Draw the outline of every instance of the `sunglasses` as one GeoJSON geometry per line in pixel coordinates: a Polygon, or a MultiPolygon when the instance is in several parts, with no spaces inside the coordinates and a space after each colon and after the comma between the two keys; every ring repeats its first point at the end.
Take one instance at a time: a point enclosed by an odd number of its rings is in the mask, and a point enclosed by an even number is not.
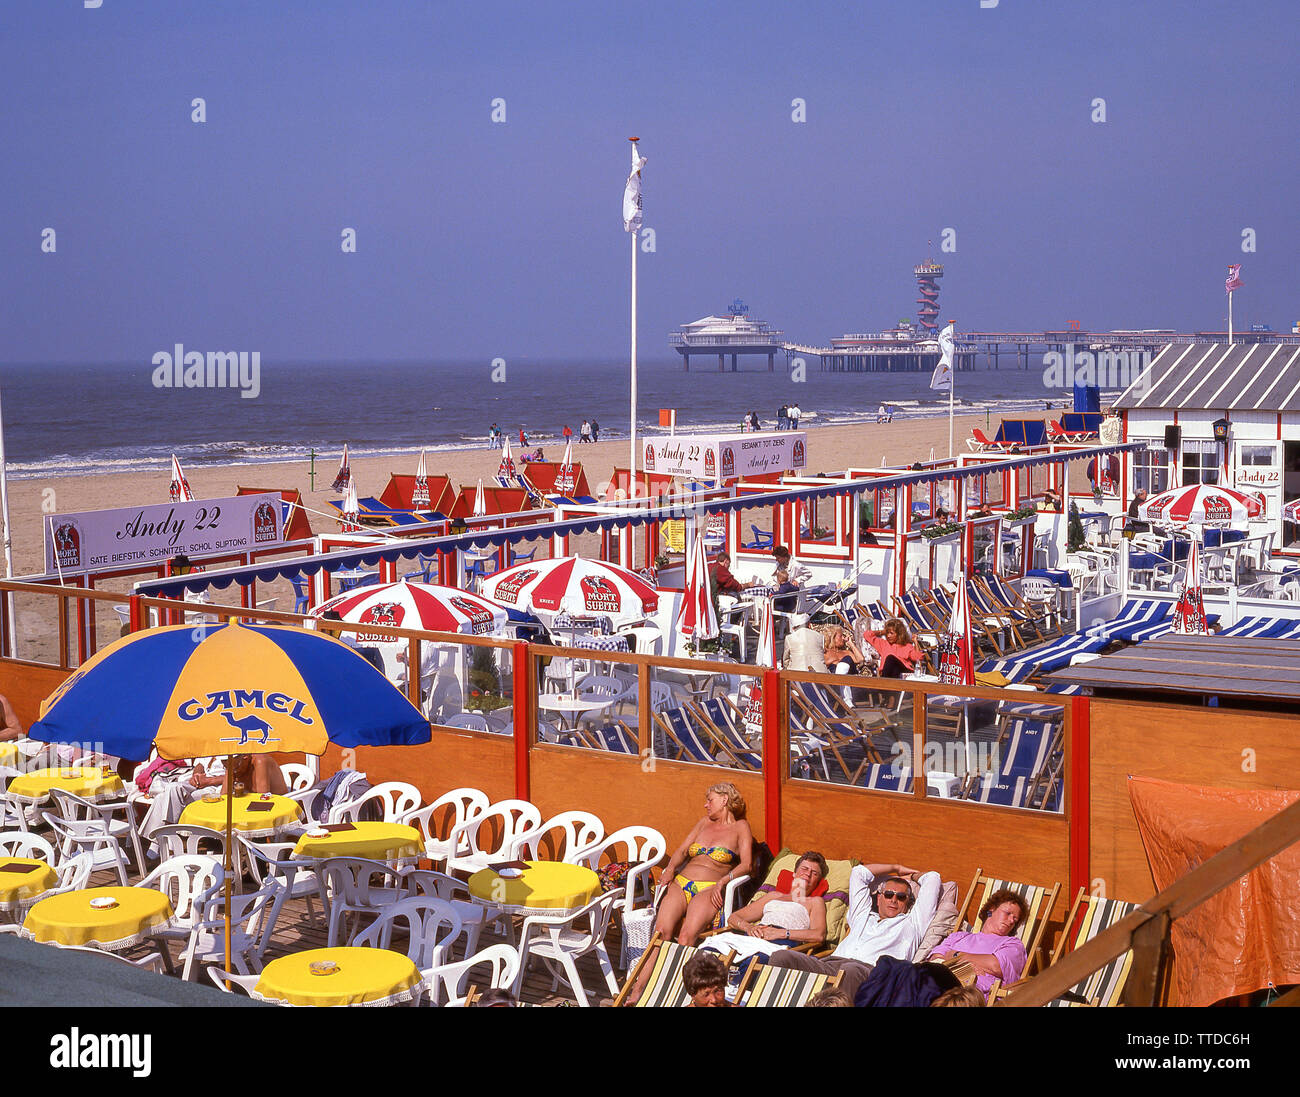
{"type": "Polygon", "coordinates": [[[910,897],[910,893],[905,891],[900,891],[896,892],[888,889],[882,889],[877,893],[881,896],[887,899],[901,901],[905,901],[910,897]]]}

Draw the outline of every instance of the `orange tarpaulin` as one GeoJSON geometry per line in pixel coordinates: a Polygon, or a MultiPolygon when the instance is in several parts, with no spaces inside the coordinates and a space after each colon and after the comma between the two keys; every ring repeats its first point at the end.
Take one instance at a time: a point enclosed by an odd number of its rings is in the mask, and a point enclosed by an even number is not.
{"type": "MultiPolygon", "coordinates": [[[[1204,1006],[1235,995],[1300,981],[1300,850],[1299,843],[1268,860],[1173,923],[1171,936],[1174,953],[1170,1005],[1204,1006]]],[[[1129,781],[1130,799],[1157,889],[1162,890],[1299,799],[1300,790],[1248,790],[1190,786],[1134,776],[1129,781]]]]}

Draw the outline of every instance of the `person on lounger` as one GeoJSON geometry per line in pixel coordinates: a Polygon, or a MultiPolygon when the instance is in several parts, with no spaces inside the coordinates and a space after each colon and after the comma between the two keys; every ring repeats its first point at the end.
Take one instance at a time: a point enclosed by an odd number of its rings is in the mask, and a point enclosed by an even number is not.
{"type": "Polygon", "coordinates": [[[727,980],[727,968],[720,958],[712,953],[700,952],[687,961],[682,970],[683,988],[691,1000],[691,1007],[728,1007],[725,995],[727,980]]]}
{"type": "Polygon", "coordinates": [[[825,878],[827,869],[824,857],[816,851],[808,851],[800,857],[793,871],[780,873],[776,890],[761,894],[751,903],[734,912],[727,922],[727,931],[707,937],[701,948],[723,953],[734,952],[743,960],[755,955],[765,957],[782,948],[791,948],[808,943],[820,943],[826,936],[825,878]]]}
{"type": "Polygon", "coordinates": [[[957,931],[949,934],[930,953],[927,959],[940,960],[949,957],[965,961],[979,973],[974,984],[986,998],[995,981],[1000,980],[1005,986],[1019,979],[1026,965],[1027,957],[1024,945],[1016,936],[1016,930],[1029,915],[1028,905],[1018,894],[1008,889],[1000,889],[991,895],[980,912],[982,922],[981,931],[977,933],[957,931]]]}
{"type": "Polygon", "coordinates": [[[921,873],[901,865],[861,864],[853,868],[850,878],[850,892],[847,934],[829,958],[819,958],[789,950],[776,951],[768,958],[771,965],[830,975],[842,972],[840,988],[852,998],[882,955],[906,961],[911,959],[937,909],[940,890],[940,878],[937,872],[921,873]]]}

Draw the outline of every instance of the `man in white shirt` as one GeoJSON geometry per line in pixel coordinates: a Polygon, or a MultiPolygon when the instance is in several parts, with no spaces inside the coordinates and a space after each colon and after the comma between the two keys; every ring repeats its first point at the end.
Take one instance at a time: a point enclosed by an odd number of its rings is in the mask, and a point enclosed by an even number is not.
{"type": "Polygon", "coordinates": [[[851,874],[847,933],[830,957],[819,958],[788,950],[777,951],[768,960],[772,965],[832,975],[842,973],[840,989],[852,999],[880,957],[888,955],[904,961],[912,959],[937,909],[940,891],[940,878],[936,872],[921,873],[901,865],[870,864],[855,866],[851,874]]]}
{"type": "Polygon", "coordinates": [[[789,425],[789,429],[793,430],[797,430],[799,426],[799,421],[801,414],[801,407],[796,403],[788,409],[789,425]]]}
{"type": "Polygon", "coordinates": [[[775,572],[786,572],[790,582],[798,586],[805,586],[812,577],[810,569],[800,563],[792,555],[789,549],[783,545],[778,545],[772,550],[772,554],[775,559],[775,572]]]}

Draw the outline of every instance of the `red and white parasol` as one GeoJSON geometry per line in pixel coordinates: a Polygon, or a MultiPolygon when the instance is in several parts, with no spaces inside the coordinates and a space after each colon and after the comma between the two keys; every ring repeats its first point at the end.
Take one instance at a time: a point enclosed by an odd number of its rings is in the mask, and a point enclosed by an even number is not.
{"type": "Polygon", "coordinates": [[[573,556],[520,564],[482,579],[480,589],[483,596],[503,605],[536,614],[546,621],[560,614],[576,617],[597,615],[608,616],[615,625],[638,622],[656,610],[659,596],[657,590],[639,575],[603,561],[573,556]]]}
{"type": "Polygon", "coordinates": [[[496,478],[499,484],[504,487],[514,486],[512,482],[516,476],[516,468],[511,456],[509,436],[505,436],[501,453],[501,460],[497,471],[496,478]]]}
{"type": "Polygon", "coordinates": [[[1222,486],[1207,484],[1199,484],[1180,487],[1160,493],[1139,506],[1137,517],[1141,520],[1170,525],[1200,525],[1223,526],[1241,523],[1263,514],[1263,505],[1257,498],[1222,486]]]}
{"type": "Polygon", "coordinates": [[[1206,635],[1209,631],[1203,604],[1200,558],[1200,544],[1198,539],[1193,538],[1188,557],[1186,574],[1173,615],[1173,628],[1176,633],[1206,635]]]}
{"type": "Polygon", "coordinates": [[[348,445],[345,443],[340,465],[331,489],[335,491],[341,491],[347,488],[351,481],[348,445]]]}
{"type": "Polygon", "coordinates": [[[479,478],[475,499],[472,510],[472,517],[481,517],[487,514],[486,500],[482,478],[479,478]]]}
{"type": "Polygon", "coordinates": [[[172,454],[172,476],[169,488],[170,502],[193,502],[195,498],[176,456],[172,454]]]}
{"type": "Polygon", "coordinates": [[[341,525],[341,532],[347,533],[356,532],[361,532],[362,528],[359,522],[359,505],[355,483],[349,482],[347,485],[342,508],[341,525]]]}
{"type": "Polygon", "coordinates": [[[422,448],[416,470],[414,487],[412,495],[412,509],[427,508],[431,506],[431,500],[428,485],[425,450],[422,448]]]}
{"type": "Polygon", "coordinates": [[[563,457],[554,481],[554,489],[557,494],[570,497],[576,489],[576,480],[572,460],[572,441],[567,441],[563,457]]]}
{"type": "Polygon", "coordinates": [[[712,601],[705,538],[697,531],[693,543],[690,567],[682,603],[676,623],[677,631],[687,640],[696,644],[700,641],[715,638],[720,634],[718,618],[712,601]]]}
{"type": "Polygon", "coordinates": [[[938,635],[938,675],[941,683],[955,685],[970,686],[975,684],[970,610],[965,583],[958,583],[948,628],[938,635]]]}
{"type": "MultiPolygon", "coordinates": [[[[507,622],[508,614],[504,608],[470,592],[451,587],[402,581],[383,585],[366,587],[338,595],[311,611],[316,618],[331,610],[338,612],[344,621],[355,624],[375,624],[393,627],[478,635],[495,632],[507,622]]],[[[368,638],[363,633],[356,635],[359,643],[391,642],[405,645],[407,640],[373,636],[368,638]]]]}

